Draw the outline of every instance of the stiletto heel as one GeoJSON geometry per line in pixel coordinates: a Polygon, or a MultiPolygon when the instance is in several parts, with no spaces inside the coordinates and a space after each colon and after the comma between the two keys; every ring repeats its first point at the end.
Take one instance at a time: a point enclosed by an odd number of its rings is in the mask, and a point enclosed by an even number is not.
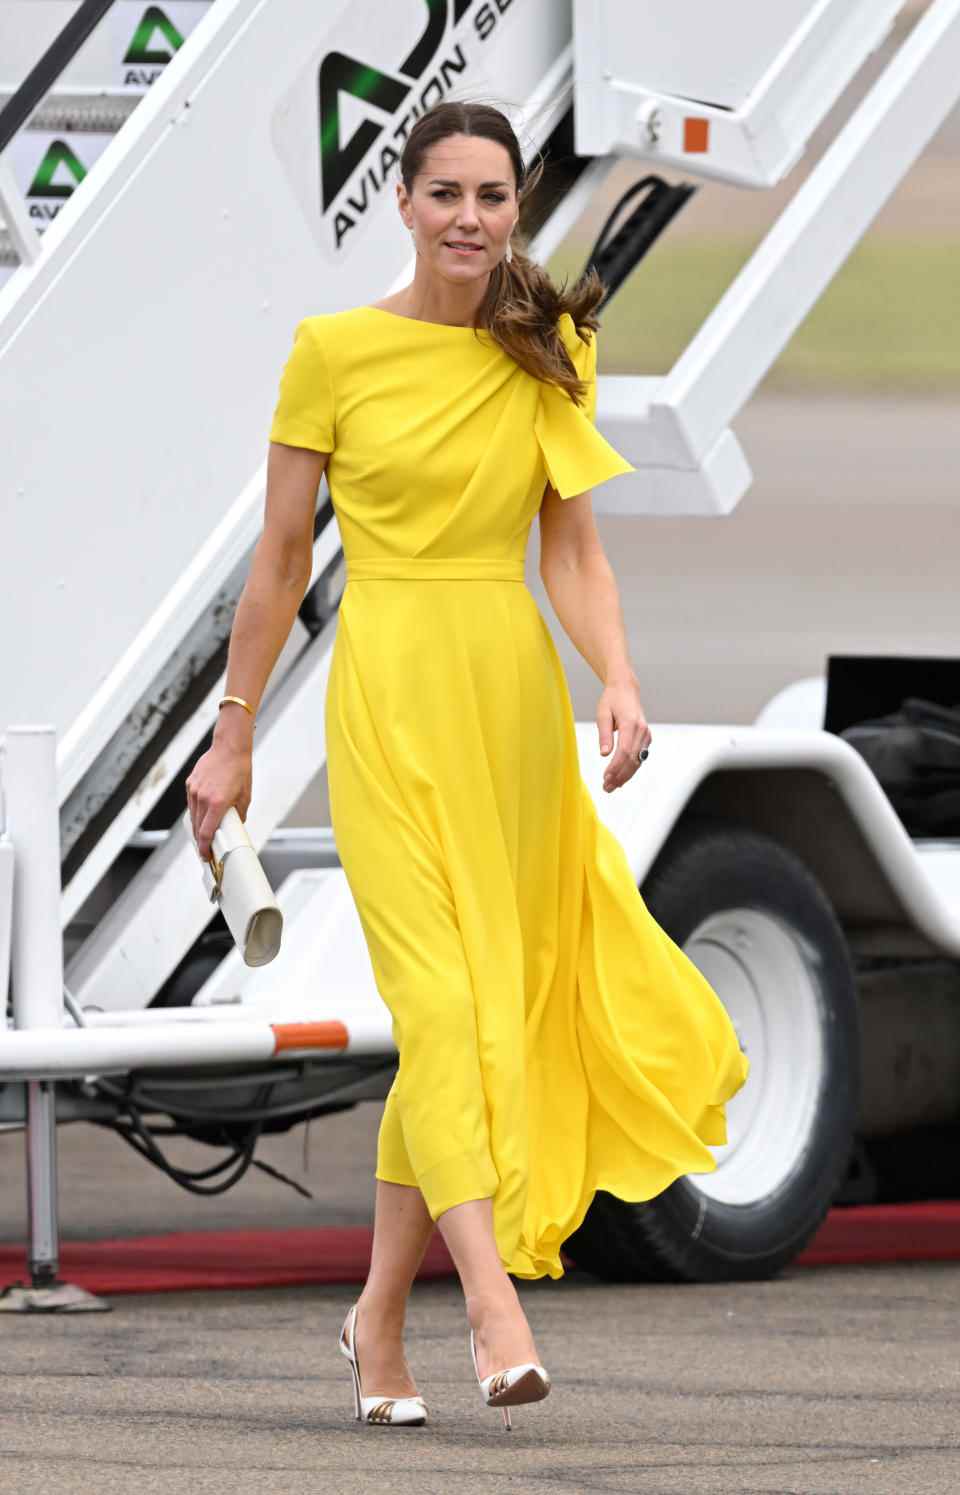
{"type": "Polygon", "coordinates": [[[362,1394],[359,1365],[355,1345],[357,1307],[355,1303],[348,1312],[339,1336],[339,1349],[350,1363],[354,1389],[355,1412],[357,1420],[371,1424],[402,1426],[412,1426],[423,1425],[427,1420],[427,1408],[421,1396],[395,1398],[362,1394]]]}
{"type": "Polygon", "coordinates": [[[551,1387],[550,1377],[542,1365],[531,1362],[523,1363],[481,1378],[477,1359],[475,1333],[471,1328],[469,1338],[470,1350],[475,1372],[486,1405],[498,1407],[501,1411],[505,1430],[512,1431],[510,1406],[535,1402],[546,1397],[551,1387]]]}

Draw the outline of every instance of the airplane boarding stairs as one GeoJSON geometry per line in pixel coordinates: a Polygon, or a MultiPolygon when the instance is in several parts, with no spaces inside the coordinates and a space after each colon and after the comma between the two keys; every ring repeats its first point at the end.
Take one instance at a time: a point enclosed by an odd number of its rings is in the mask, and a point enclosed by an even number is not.
{"type": "MultiPolygon", "coordinates": [[[[265,435],[294,326],[304,314],[370,301],[409,277],[410,247],[391,200],[397,148],[418,108],[448,94],[523,101],[517,120],[527,156],[558,142],[568,177],[534,225],[533,252],[546,259],[623,150],[656,155],[658,135],[631,141],[624,99],[654,89],[667,160],[684,159],[669,122],[691,107],[665,90],[702,87],[726,45],[723,33],[694,38],[676,75],[676,54],[644,46],[616,8],[598,31],[587,0],[568,8],[543,0],[494,6],[463,0],[379,8],[353,0],[316,9],[310,0],[222,0],[150,6],[107,0],[4,0],[0,18],[44,14],[46,32],[2,53],[24,70],[66,17],[101,11],[104,18],[42,108],[101,103],[116,125],[133,95],[137,103],[37,241],[10,181],[9,150],[0,159],[0,193],[24,262],[0,289],[0,441],[5,459],[7,553],[38,560],[8,568],[0,600],[0,627],[19,649],[3,681],[5,721],[52,721],[57,730],[64,924],[90,933],[69,958],[68,978],[81,1003],[104,1008],[148,1005],[210,921],[195,878],[195,853],[182,816],[150,855],[130,843],[201,748],[215,716],[232,613],[262,521],[265,435]],[[631,77],[614,78],[608,52],[617,45],[631,77]],[[152,57],[164,64],[152,81],[135,68],[152,57]],[[657,76],[643,84],[639,62],[648,56],[657,76]],[[581,137],[597,155],[575,156],[581,137]]],[[[727,424],[955,98],[960,0],[937,0],[668,377],[600,379],[599,423],[639,468],[598,493],[595,507],[617,512],[728,513],[750,483],[749,469],[727,424]]],[[[754,0],[741,0],[754,22],[743,32],[721,111],[700,118],[689,166],[760,185],[791,165],[820,117],[885,32],[900,5],[794,1],[774,18],[754,0]],[[713,157],[700,149],[711,128],[721,144],[713,157]]],[[[311,593],[267,690],[258,733],[250,835],[262,847],[324,762],[321,712],[341,579],[337,527],[325,488],[319,496],[311,593]]]]}
{"type": "MultiPolygon", "coordinates": [[[[33,1159],[51,1155],[54,1120],[108,1105],[109,1075],[147,1068],[165,1091],[140,1092],[144,1109],[186,1110],[183,1069],[216,1062],[240,1105],[253,1062],[284,1087],[273,1121],[385,1093],[395,1050],[330,833],[277,830],[324,763],[323,706],[342,575],[339,536],[325,484],[318,495],[312,575],[304,605],[260,707],[248,829],[269,867],[288,921],[278,961],[253,974],[216,938],[181,795],[183,774],[204,747],[216,715],[233,612],[262,523],[266,432],[295,325],[303,315],[369,302],[410,279],[410,246],[392,202],[397,149],[417,109],[448,93],[517,102],[525,156],[554,143],[566,168],[553,202],[534,204],[532,251],[547,260],[623,152],[677,163],[715,133],[719,150],[701,172],[761,187],[789,169],[809,132],[901,8],[895,0],[739,1],[759,23],[738,33],[737,97],[703,108],[689,132],[691,96],[673,97],[669,56],[654,80],[617,79],[604,52],[615,33],[588,24],[598,0],[374,4],[372,0],[297,0],[192,0],[149,6],[32,0],[21,12],[76,13],[182,15],[181,41],[152,81],[108,78],[94,48],[22,127],[16,147],[0,135],[0,212],[18,265],[0,286],[0,450],[3,454],[5,565],[0,593],[7,841],[0,832],[0,976],[12,908],[13,1023],[6,1050],[37,1057],[0,1073],[0,1123],[21,1124],[25,1077],[33,1159]],[[78,123],[103,146],[38,237],[30,209],[55,200],[71,159],[46,141],[43,171],[16,165],[24,140],[78,123]],[[101,1076],[55,1099],[48,1075],[101,1076]],[[201,962],[207,975],[193,1008],[150,1007],[191,998],[201,962]],[[18,899],[12,899],[12,847],[16,847],[18,899]]],[[[957,97],[960,0],[935,1],[670,373],[600,379],[598,423],[639,469],[597,494],[598,512],[728,514],[748,487],[751,474],[729,423],[957,97]]],[[[855,754],[820,733],[656,724],[662,752],[632,795],[601,796],[593,723],[577,724],[583,774],[604,821],[622,840],[639,883],[711,769],[822,771],[853,820],[860,816],[876,871],[868,891],[888,923],[913,924],[929,947],[956,952],[960,924],[920,866],[902,827],[855,754]]],[[[689,79],[721,53],[725,23],[710,21],[689,79]]],[[[617,26],[640,24],[612,6],[617,26]]],[[[14,100],[20,77],[0,77],[14,100]]]]}
{"type": "MultiPolygon", "coordinates": [[[[63,927],[71,932],[67,981],[82,1006],[143,1008],[153,1001],[210,922],[177,785],[206,742],[222,688],[228,630],[262,520],[265,435],[294,326],[302,315],[371,300],[410,276],[410,248],[391,199],[397,145],[418,108],[447,93],[523,100],[518,122],[527,156],[554,143],[574,168],[534,225],[533,252],[546,259],[609,171],[616,155],[575,156],[581,135],[598,151],[626,148],[623,110],[604,110],[604,36],[588,26],[585,0],[568,9],[543,0],[497,8],[461,0],[393,8],[374,36],[367,4],[344,0],[318,13],[310,0],[222,0],[142,7],[133,0],[84,0],[82,7],[40,0],[47,31],[3,55],[24,71],[67,16],[98,8],[104,17],[41,109],[101,108],[118,129],[0,292],[0,434],[8,495],[7,553],[38,560],[8,569],[0,598],[2,635],[17,639],[17,659],[2,681],[6,722],[50,720],[57,730],[63,927]],[[160,845],[142,839],[157,823],[172,828],[160,845]],[[160,71],[136,76],[136,65],[153,57],[160,71]]],[[[668,377],[600,379],[599,422],[639,468],[596,496],[617,512],[727,512],[749,484],[749,471],[727,422],[957,94],[950,56],[960,37],[960,0],[938,0],[668,377]]],[[[320,488],[311,589],[261,705],[249,834],[263,848],[324,763],[322,711],[342,570],[336,523],[325,484],[320,488]]],[[[817,107],[821,114],[888,27],[898,4],[857,8],[861,26],[828,26],[827,7],[794,0],[775,25],[762,7],[737,56],[737,88],[725,102],[731,124],[756,100],[762,107],[759,171],[787,170],[817,118],[787,35],[807,11],[817,20],[803,35],[808,65],[822,47],[817,107]]],[[[707,36],[684,86],[701,88],[716,51],[707,36]]],[[[740,137],[730,146],[730,178],[749,176],[740,137]]],[[[35,0],[5,1],[0,16],[36,14],[35,0]]],[[[336,856],[327,836],[310,854],[315,865],[336,856]]],[[[671,65],[668,54],[657,81],[664,110],[671,65]]],[[[620,808],[605,802],[599,810],[616,831],[620,808]]]]}
{"type": "MultiPolygon", "coordinates": [[[[82,1008],[142,1008],[154,1000],[211,919],[185,817],[170,810],[185,769],[205,746],[222,689],[229,627],[262,520],[266,436],[281,369],[300,316],[374,298],[407,277],[411,249],[394,209],[373,221],[372,166],[324,213],[323,195],[366,130],[352,92],[330,88],[345,152],[323,162],[310,121],[321,69],[351,55],[403,69],[389,99],[431,97],[431,79],[457,80],[456,59],[469,57],[478,83],[524,100],[534,121],[529,145],[541,146],[570,113],[570,19],[544,2],[479,33],[463,2],[399,17],[374,44],[355,4],[327,6],[320,25],[314,5],[265,6],[255,0],[184,1],[180,8],[203,13],[143,96],[103,89],[109,41],[96,36],[32,123],[35,134],[67,122],[117,127],[77,188],[43,231],[42,252],[0,287],[0,424],[12,509],[8,538],[11,554],[38,557],[37,567],[13,569],[0,602],[5,636],[19,639],[15,667],[4,671],[5,721],[51,720],[56,727],[67,985],[82,1008]],[[150,846],[145,824],[173,826],[161,845],[150,846]]],[[[257,789],[247,829],[262,848],[324,764],[322,705],[342,577],[339,538],[325,482],[318,501],[313,571],[308,596],[263,701],[254,756],[257,789]]],[[[328,832],[318,834],[307,862],[335,860],[328,832]]],[[[353,991],[369,970],[351,959],[343,976],[353,991]]],[[[120,2],[125,24],[144,8],[120,2]]]]}
{"type": "MultiPolygon", "coordinates": [[[[568,162],[563,213],[545,213],[534,250],[547,254],[613,162],[576,159],[569,147],[572,69],[568,14],[544,0],[509,15],[464,1],[393,9],[390,22],[372,31],[360,6],[299,3],[216,0],[141,98],[97,98],[97,78],[72,78],[26,124],[22,138],[72,127],[103,147],[35,241],[25,203],[40,172],[15,189],[10,151],[0,156],[0,201],[19,264],[0,287],[0,436],[8,497],[6,552],[36,563],[7,569],[0,607],[2,635],[18,642],[3,675],[4,722],[50,722],[56,733],[55,766],[44,733],[10,726],[5,743],[8,841],[0,847],[0,920],[11,965],[16,1066],[0,1073],[0,1127],[27,1124],[30,1161],[30,1276],[50,1306],[93,1306],[56,1294],[55,1122],[136,1107],[217,1142],[254,1124],[268,1128],[386,1093],[396,1059],[388,1015],[376,991],[355,908],[328,831],[295,838],[276,829],[324,764],[323,705],[341,580],[339,536],[325,484],[318,496],[312,576],[303,608],[261,704],[254,763],[257,791],[246,826],[278,888],[287,923],[282,954],[270,968],[267,1021],[241,998],[250,972],[222,956],[182,803],[182,775],[206,744],[222,691],[228,632],[263,516],[266,431],[295,325],[305,315],[371,300],[409,277],[411,249],[377,172],[397,159],[382,117],[410,98],[396,128],[468,68],[480,93],[524,100],[528,154],[560,135],[568,162]],[[220,977],[215,1006],[158,1010],[152,1002],[189,1001],[199,968],[220,977]],[[361,94],[369,71],[381,67],[383,87],[371,117],[361,94]],[[11,845],[17,847],[17,900],[12,899],[11,845]],[[111,1091],[111,1074],[127,1075],[123,1092],[111,1091]]],[[[53,195],[70,156],[63,150],[44,178],[53,195]]]]}
{"type": "MultiPolygon", "coordinates": [[[[0,112],[52,48],[46,71],[52,82],[9,142],[7,162],[23,196],[31,225],[41,234],[53,219],[210,7],[211,0],[168,0],[163,6],[135,0],[103,1],[93,9],[74,0],[0,0],[0,112]],[[78,30],[86,35],[78,50],[61,70],[57,65],[78,30]]],[[[0,287],[13,273],[22,258],[0,212],[0,287]]]]}

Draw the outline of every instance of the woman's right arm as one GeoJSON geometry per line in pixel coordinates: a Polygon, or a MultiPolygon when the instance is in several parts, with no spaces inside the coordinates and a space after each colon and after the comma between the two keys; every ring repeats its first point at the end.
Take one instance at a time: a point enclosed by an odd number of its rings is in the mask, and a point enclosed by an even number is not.
{"type": "MultiPolygon", "coordinates": [[[[304,597],[311,573],[316,494],[330,454],[271,441],[269,446],[264,528],[252,555],[249,573],[236,608],[229,644],[225,693],[243,697],[255,711],[304,597]]],[[[209,861],[212,838],[227,809],[235,805],[242,820],[246,818],[252,792],[253,719],[243,707],[231,702],[220,708],[210,749],[201,756],[185,782],[193,833],[201,859],[209,861]]]]}

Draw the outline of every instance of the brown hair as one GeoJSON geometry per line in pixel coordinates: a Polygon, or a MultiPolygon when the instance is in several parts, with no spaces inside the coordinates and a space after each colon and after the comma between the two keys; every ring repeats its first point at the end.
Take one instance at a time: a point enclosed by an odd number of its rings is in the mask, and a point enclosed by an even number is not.
{"type": "MultiPolygon", "coordinates": [[[[522,234],[516,229],[511,240],[512,262],[502,259],[491,273],[487,292],[479,309],[476,326],[484,328],[520,366],[536,378],[562,387],[579,406],[585,398],[586,386],[579,377],[555,324],[561,313],[568,312],[582,337],[581,328],[596,332],[599,322],[593,311],[607,291],[594,267],[580,276],[572,288],[556,285],[544,269],[527,254],[522,234]]],[[[407,194],[412,194],[413,180],[422,168],[424,155],[432,146],[454,134],[485,137],[505,147],[512,162],[520,211],[539,181],[545,168],[542,155],[528,174],[516,134],[506,115],[490,104],[446,100],[426,110],[410,130],[400,160],[400,172],[407,194]]]]}

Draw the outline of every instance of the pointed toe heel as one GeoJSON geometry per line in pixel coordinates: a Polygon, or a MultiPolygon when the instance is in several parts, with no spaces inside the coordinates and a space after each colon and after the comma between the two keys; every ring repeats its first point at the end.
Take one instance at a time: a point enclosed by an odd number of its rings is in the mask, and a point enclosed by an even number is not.
{"type": "Polygon", "coordinates": [[[552,1388],[549,1375],[543,1366],[532,1362],[523,1363],[481,1378],[479,1370],[474,1332],[471,1328],[469,1338],[470,1350],[474,1368],[485,1404],[501,1409],[505,1430],[513,1430],[509,1407],[543,1400],[552,1388]]]}
{"type": "Polygon", "coordinates": [[[340,1351],[347,1359],[351,1367],[354,1392],[355,1414],[358,1421],[369,1424],[397,1426],[419,1426],[425,1424],[428,1416],[426,1405],[422,1397],[388,1397],[376,1395],[363,1395],[358,1360],[355,1345],[357,1306],[353,1305],[349,1311],[342,1327],[338,1343],[340,1351]]]}

